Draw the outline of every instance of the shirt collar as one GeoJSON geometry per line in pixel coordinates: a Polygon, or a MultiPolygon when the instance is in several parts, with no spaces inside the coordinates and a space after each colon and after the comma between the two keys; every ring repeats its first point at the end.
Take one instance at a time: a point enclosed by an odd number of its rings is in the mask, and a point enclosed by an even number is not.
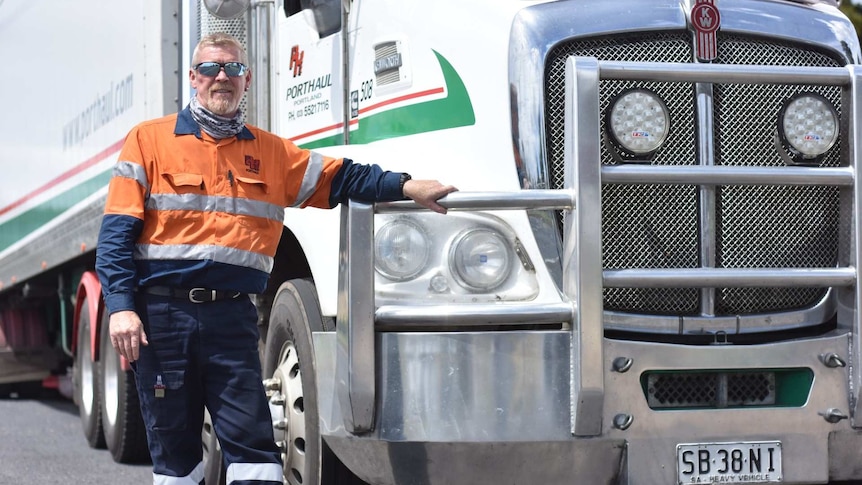
{"type": "MultiPolygon", "coordinates": [[[[174,131],[175,135],[184,135],[193,134],[200,139],[202,138],[200,126],[195,122],[191,114],[189,106],[186,106],[178,115],[174,131]]],[[[255,138],[251,131],[245,126],[243,126],[242,131],[236,135],[236,138],[240,140],[254,140],[255,138]]]]}

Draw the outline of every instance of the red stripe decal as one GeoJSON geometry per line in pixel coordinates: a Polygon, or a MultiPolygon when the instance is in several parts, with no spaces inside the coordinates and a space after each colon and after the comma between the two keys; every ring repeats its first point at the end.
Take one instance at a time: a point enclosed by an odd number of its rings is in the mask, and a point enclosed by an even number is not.
{"type": "Polygon", "coordinates": [[[125,140],[124,139],[117,142],[80,164],[57,177],[41,187],[35,190],[0,210],[0,216],[22,205],[28,201],[45,192],[89,168],[99,163],[121,149],[125,140]]]}
{"type": "MultiPolygon", "coordinates": [[[[370,111],[378,109],[386,106],[404,101],[444,93],[444,87],[436,88],[401,96],[372,105],[366,107],[359,110],[359,114],[364,114],[370,111]]],[[[342,127],[344,123],[339,123],[324,127],[289,138],[291,141],[295,141],[324,132],[342,127]]],[[[349,122],[350,126],[358,123],[359,119],[354,119],[349,122]]]]}

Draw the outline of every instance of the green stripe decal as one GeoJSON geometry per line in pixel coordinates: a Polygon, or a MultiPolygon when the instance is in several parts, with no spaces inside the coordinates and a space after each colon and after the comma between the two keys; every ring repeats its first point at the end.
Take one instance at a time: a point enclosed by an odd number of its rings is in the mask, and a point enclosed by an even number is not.
{"type": "MultiPolygon", "coordinates": [[[[389,110],[360,119],[357,129],[350,132],[350,144],[362,144],[374,141],[475,124],[475,116],[471,101],[465,85],[453,66],[438,52],[434,51],[440,65],[447,88],[448,94],[446,98],[426,102],[389,110]]],[[[309,149],[343,144],[342,133],[300,145],[309,149]]]]}
{"type": "Polygon", "coordinates": [[[2,251],[65,212],[72,207],[108,184],[112,175],[113,167],[57,195],[51,199],[12,218],[0,225],[0,251],[2,251]]]}
{"type": "MultiPolygon", "coordinates": [[[[472,104],[465,85],[453,66],[438,52],[433,51],[441,67],[448,95],[444,98],[393,109],[361,119],[358,128],[349,135],[351,143],[360,144],[386,139],[476,124],[475,116],[472,104]]],[[[0,225],[0,251],[4,250],[62,214],[76,204],[108,184],[113,170],[109,169],[8,220],[0,225]]],[[[314,148],[343,144],[342,133],[300,145],[304,148],[314,148]]]]}

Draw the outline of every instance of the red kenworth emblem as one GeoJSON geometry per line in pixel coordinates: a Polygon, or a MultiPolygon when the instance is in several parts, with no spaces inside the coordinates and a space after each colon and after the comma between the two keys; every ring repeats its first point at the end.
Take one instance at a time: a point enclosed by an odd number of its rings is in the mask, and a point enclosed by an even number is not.
{"type": "Polygon", "coordinates": [[[696,54],[699,61],[713,61],[717,56],[717,46],[716,33],[720,25],[720,14],[715,4],[715,0],[697,0],[691,12],[691,23],[695,31],[696,54]]]}

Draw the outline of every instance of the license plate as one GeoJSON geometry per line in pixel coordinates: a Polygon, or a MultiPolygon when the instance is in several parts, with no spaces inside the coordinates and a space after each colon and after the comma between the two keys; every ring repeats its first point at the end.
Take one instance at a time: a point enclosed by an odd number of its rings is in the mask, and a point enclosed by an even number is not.
{"type": "Polygon", "coordinates": [[[750,483],[762,483],[779,482],[783,480],[781,443],[777,441],[759,442],[701,443],[681,444],[677,445],[678,476],[678,484],[750,483]]]}

